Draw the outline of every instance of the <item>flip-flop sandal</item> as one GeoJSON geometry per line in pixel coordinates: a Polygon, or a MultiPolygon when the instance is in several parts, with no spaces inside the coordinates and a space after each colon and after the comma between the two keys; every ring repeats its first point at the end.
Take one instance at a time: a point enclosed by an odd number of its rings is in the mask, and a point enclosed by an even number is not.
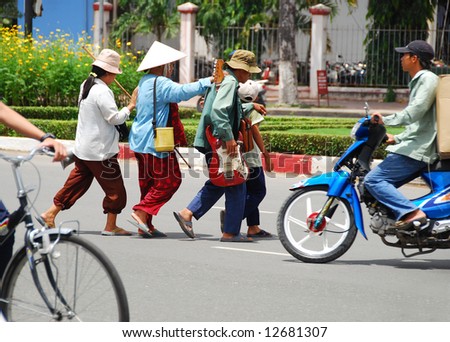
{"type": "Polygon", "coordinates": [[[180,214],[176,212],[173,212],[173,214],[178,223],[179,223],[180,227],[186,235],[192,239],[196,238],[193,230],[193,226],[191,221],[186,221],[182,218],[180,214]]]}
{"type": "Polygon", "coordinates": [[[132,233],[125,230],[126,229],[119,228],[115,228],[115,229],[111,231],[103,230],[101,234],[103,236],[131,236],[132,234],[132,233]]]}
{"type": "Polygon", "coordinates": [[[220,240],[222,242],[253,242],[253,239],[250,237],[245,236],[241,234],[239,234],[229,238],[222,237],[220,240]]]}
{"type": "Polygon", "coordinates": [[[126,220],[130,223],[136,227],[141,230],[142,234],[138,234],[141,236],[145,238],[152,238],[153,236],[150,231],[150,230],[146,224],[141,224],[138,222],[134,222],[130,220],[126,220]]]}
{"type": "Polygon", "coordinates": [[[427,222],[427,218],[426,217],[422,217],[411,221],[405,221],[401,220],[396,222],[393,227],[394,228],[400,230],[408,230],[414,227],[414,222],[419,222],[421,226],[427,222]]]}
{"type": "Polygon", "coordinates": [[[271,238],[272,236],[272,234],[266,231],[261,229],[258,233],[254,234],[247,234],[248,237],[257,238],[271,238]]]}

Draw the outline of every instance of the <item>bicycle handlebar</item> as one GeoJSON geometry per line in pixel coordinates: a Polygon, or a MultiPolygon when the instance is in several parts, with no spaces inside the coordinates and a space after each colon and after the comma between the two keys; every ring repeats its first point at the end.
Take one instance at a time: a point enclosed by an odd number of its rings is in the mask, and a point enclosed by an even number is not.
{"type": "Polygon", "coordinates": [[[54,157],[54,150],[48,147],[44,146],[38,146],[30,151],[28,155],[10,156],[3,154],[0,153],[0,158],[13,164],[20,164],[20,163],[28,161],[34,158],[35,155],[40,154],[46,155],[50,157],[54,157]]]}

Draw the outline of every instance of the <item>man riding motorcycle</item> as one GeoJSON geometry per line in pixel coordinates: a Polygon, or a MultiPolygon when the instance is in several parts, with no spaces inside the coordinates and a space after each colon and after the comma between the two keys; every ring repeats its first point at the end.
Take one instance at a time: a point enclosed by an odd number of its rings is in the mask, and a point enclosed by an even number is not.
{"type": "Polygon", "coordinates": [[[435,103],[436,93],[439,77],[429,70],[434,56],[433,48],[423,40],[414,40],[405,47],[399,47],[394,50],[402,54],[401,63],[403,71],[408,72],[411,77],[409,85],[410,93],[408,106],[401,111],[383,118],[380,113],[373,113],[371,122],[392,126],[401,125],[405,126],[405,130],[397,135],[387,134],[388,139],[386,143],[391,145],[387,149],[390,153],[380,164],[365,176],[365,186],[378,201],[391,209],[397,221],[393,228],[407,230],[413,227],[415,222],[422,224],[426,223],[426,214],[396,189],[410,181],[421,170],[435,161],[438,157],[436,146],[436,114],[435,103]]]}

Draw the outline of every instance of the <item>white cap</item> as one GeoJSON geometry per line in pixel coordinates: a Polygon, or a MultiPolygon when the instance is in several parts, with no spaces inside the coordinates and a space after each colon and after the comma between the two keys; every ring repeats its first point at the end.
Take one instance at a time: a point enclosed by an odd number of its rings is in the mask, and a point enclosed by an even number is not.
{"type": "Polygon", "coordinates": [[[244,83],[240,83],[238,90],[238,94],[241,100],[245,102],[253,102],[257,97],[260,90],[260,88],[257,83],[251,80],[248,80],[248,81],[244,83]]]}
{"type": "Polygon", "coordinates": [[[159,66],[168,64],[176,61],[186,57],[186,54],[177,50],[155,40],[143,60],[139,66],[137,70],[138,72],[150,69],[159,66]]]}

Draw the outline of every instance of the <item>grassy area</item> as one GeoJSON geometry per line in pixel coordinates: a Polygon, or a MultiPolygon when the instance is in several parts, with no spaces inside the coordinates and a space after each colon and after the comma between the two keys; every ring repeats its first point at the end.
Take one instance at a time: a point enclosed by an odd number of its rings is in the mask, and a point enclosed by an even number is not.
{"type": "MultiPolygon", "coordinates": [[[[270,117],[268,116],[260,126],[261,132],[280,132],[296,134],[309,134],[328,135],[349,136],[353,126],[357,120],[345,118],[318,118],[291,116],[293,117],[270,117]]],[[[196,127],[198,124],[198,118],[190,118],[182,120],[185,127],[196,127]]],[[[387,129],[388,133],[395,134],[399,133],[404,129],[401,127],[388,127],[387,129]]]]}

